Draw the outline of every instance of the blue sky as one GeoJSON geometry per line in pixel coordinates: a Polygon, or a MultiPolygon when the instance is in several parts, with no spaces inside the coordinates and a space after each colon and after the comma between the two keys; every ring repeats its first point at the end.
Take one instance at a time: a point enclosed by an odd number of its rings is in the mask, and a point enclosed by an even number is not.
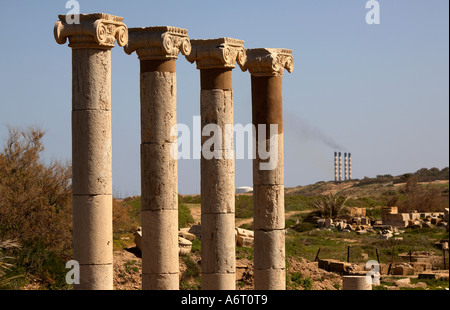
{"type": "MultiPolygon", "coordinates": [[[[128,27],[171,25],[188,29],[190,39],[228,37],[244,40],[246,48],[268,47],[293,49],[295,68],[293,74],[285,73],[283,89],[285,149],[285,186],[305,185],[334,178],[333,160],[334,145],[340,145],[340,150],[352,153],[354,178],[372,177],[381,174],[400,174],[433,167],[443,168],[449,165],[449,4],[448,0],[379,0],[381,8],[381,22],[378,26],[365,24],[366,0],[317,0],[199,1],[95,1],[80,0],[81,13],[102,12],[122,16],[128,27]]],[[[47,130],[45,138],[45,159],[71,160],[71,49],[56,43],[53,36],[53,26],[59,14],[66,14],[65,1],[24,1],[0,0],[0,101],[0,138],[2,144],[7,135],[7,125],[16,126],[38,125],[47,130]]],[[[112,52],[113,187],[116,196],[140,194],[139,63],[135,54],[127,56],[118,45],[112,52]]],[[[200,89],[199,71],[180,55],[177,65],[178,91],[178,122],[192,126],[193,116],[199,115],[200,89]]],[[[235,123],[247,124],[251,122],[250,74],[237,68],[233,72],[235,123]]],[[[181,194],[200,193],[200,165],[198,160],[179,160],[179,190],[181,194]]],[[[250,160],[236,160],[236,186],[252,186],[252,168],[250,160]]]]}

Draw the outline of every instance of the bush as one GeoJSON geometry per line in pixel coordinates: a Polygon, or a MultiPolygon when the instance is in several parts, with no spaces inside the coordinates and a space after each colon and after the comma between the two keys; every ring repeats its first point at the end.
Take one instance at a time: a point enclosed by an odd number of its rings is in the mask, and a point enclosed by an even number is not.
{"type": "Polygon", "coordinates": [[[181,204],[181,200],[179,200],[178,205],[178,227],[181,228],[186,227],[190,224],[195,223],[195,221],[192,215],[191,214],[189,207],[183,204],[181,204]]]}
{"type": "Polygon", "coordinates": [[[320,200],[316,201],[313,203],[315,210],[310,213],[305,221],[311,222],[313,218],[329,218],[334,219],[346,213],[348,209],[345,205],[348,199],[343,196],[330,194],[330,195],[324,197],[320,200]]]}
{"type": "Polygon", "coordinates": [[[410,212],[414,210],[421,212],[441,212],[444,208],[448,208],[449,203],[448,198],[439,188],[430,186],[430,185],[425,186],[418,184],[418,178],[415,176],[410,176],[401,192],[404,194],[403,199],[398,202],[399,212],[410,212]]]}
{"type": "Polygon", "coordinates": [[[41,158],[41,154],[44,149],[42,142],[44,131],[38,128],[31,127],[25,130],[9,128],[9,135],[0,156],[0,239],[17,239],[22,246],[21,250],[15,249],[10,254],[17,259],[9,274],[21,274],[25,272],[29,275],[40,279],[44,286],[51,287],[61,287],[61,268],[71,256],[71,224],[71,166],[55,161],[46,164],[41,158]]]}
{"type": "Polygon", "coordinates": [[[311,290],[312,288],[312,280],[309,278],[304,278],[302,274],[299,272],[294,272],[290,274],[290,283],[293,289],[297,289],[300,287],[304,289],[305,290],[311,290]]]}

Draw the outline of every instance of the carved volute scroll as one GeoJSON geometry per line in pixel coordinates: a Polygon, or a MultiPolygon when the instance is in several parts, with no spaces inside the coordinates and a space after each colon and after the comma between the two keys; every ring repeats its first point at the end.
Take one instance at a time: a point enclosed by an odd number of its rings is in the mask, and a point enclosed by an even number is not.
{"type": "Polygon", "coordinates": [[[246,51],[243,45],[244,41],[230,38],[218,38],[220,39],[191,40],[192,47],[192,51],[190,55],[186,57],[189,62],[196,62],[198,69],[227,68],[235,68],[236,61],[242,69],[246,61],[246,51]]]}
{"type": "Polygon", "coordinates": [[[132,54],[135,50],[140,60],[165,59],[177,59],[179,52],[186,56],[191,53],[191,44],[189,39],[187,30],[185,29],[167,26],[160,27],[155,27],[133,28],[129,28],[129,43],[123,48],[127,54],[132,54]]]}
{"type": "Polygon", "coordinates": [[[244,66],[244,70],[248,69],[252,76],[279,76],[283,75],[285,68],[288,72],[292,73],[294,68],[294,61],[292,55],[292,50],[286,49],[279,49],[261,48],[256,49],[247,49],[247,60],[244,66]]]}
{"type": "Polygon", "coordinates": [[[60,20],[55,23],[54,32],[55,40],[60,44],[65,44],[68,38],[69,40],[69,47],[74,49],[87,48],[108,49],[113,48],[116,40],[120,46],[125,46],[128,42],[128,30],[126,25],[122,22],[124,18],[103,13],[95,13],[93,14],[80,14],[79,17],[80,23],[77,24],[73,23],[71,24],[66,22],[66,15],[60,15],[58,16],[60,20]]]}

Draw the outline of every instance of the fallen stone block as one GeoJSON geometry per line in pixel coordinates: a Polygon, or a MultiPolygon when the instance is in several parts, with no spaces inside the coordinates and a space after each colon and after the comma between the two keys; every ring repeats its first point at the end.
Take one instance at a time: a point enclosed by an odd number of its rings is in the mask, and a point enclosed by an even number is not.
{"type": "Polygon", "coordinates": [[[418,275],[418,279],[438,279],[438,276],[436,274],[432,273],[421,273],[418,275]]]}
{"type": "Polygon", "coordinates": [[[417,274],[422,273],[429,270],[431,271],[432,267],[433,266],[429,263],[423,262],[411,262],[410,264],[414,269],[414,273],[417,274]]]}
{"type": "Polygon", "coordinates": [[[401,265],[397,265],[399,266],[395,266],[394,271],[393,270],[394,275],[414,275],[414,268],[412,267],[401,265]]]}
{"type": "Polygon", "coordinates": [[[134,241],[136,245],[137,248],[141,251],[142,251],[142,232],[143,231],[139,230],[135,233],[134,237],[134,241]]]}
{"type": "Polygon", "coordinates": [[[395,281],[394,284],[395,285],[401,287],[409,286],[411,283],[410,278],[406,278],[404,279],[400,279],[395,281]]]}
{"type": "Polygon", "coordinates": [[[190,252],[192,248],[192,242],[182,237],[180,237],[178,238],[179,250],[179,255],[184,256],[188,255],[190,252]]]}
{"type": "Polygon", "coordinates": [[[187,232],[189,231],[180,230],[178,234],[181,237],[190,241],[193,241],[197,239],[197,238],[194,234],[187,232]]]}

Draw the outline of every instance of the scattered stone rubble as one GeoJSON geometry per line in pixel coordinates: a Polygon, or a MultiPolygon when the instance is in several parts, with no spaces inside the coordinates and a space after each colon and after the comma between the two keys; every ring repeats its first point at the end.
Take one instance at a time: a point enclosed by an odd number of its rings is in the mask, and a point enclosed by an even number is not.
{"type": "Polygon", "coordinates": [[[421,212],[415,211],[408,213],[398,213],[398,207],[382,207],[382,221],[384,225],[389,225],[397,227],[405,227],[419,228],[426,227],[424,228],[439,227],[448,227],[448,208],[444,209],[444,212],[421,212]]]}
{"type": "MultiPolygon", "coordinates": [[[[317,222],[319,229],[336,229],[342,232],[349,232],[354,231],[359,235],[368,233],[379,234],[381,239],[386,240],[393,238],[396,240],[403,240],[397,236],[405,231],[401,229],[409,228],[446,227],[448,231],[448,208],[445,209],[444,212],[420,213],[416,211],[409,213],[398,213],[398,207],[382,207],[382,220],[375,220],[371,217],[366,216],[365,208],[349,208],[349,213],[344,217],[336,219],[318,219],[317,222]]],[[[443,242],[439,242],[436,246],[448,249],[448,239],[447,243],[443,242]]]]}

